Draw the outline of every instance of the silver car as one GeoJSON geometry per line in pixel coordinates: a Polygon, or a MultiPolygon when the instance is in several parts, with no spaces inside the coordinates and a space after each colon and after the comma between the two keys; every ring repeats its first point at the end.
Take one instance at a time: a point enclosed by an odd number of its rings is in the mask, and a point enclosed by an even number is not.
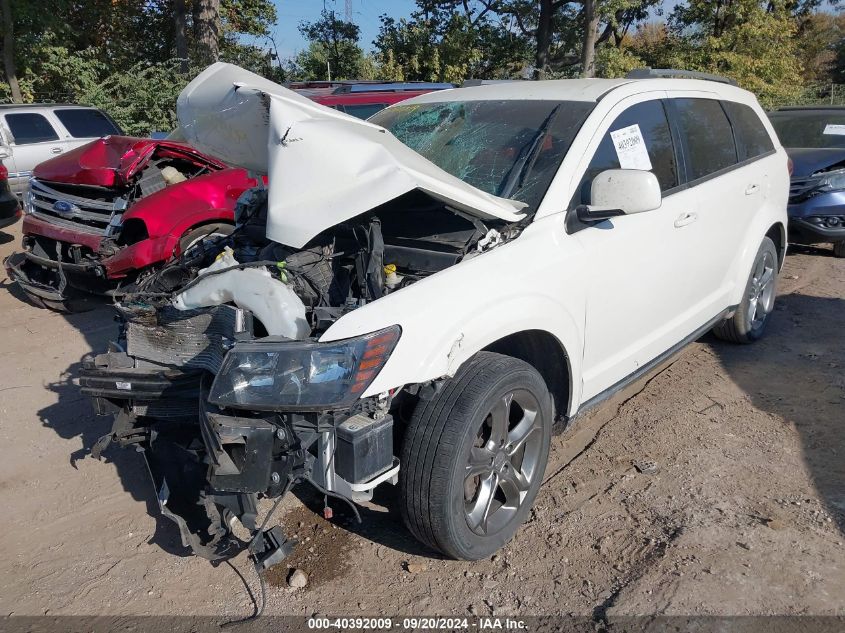
{"type": "Polygon", "coordinates": [[[113,134],[122,134],[120,127],[104,112],[92,107],[68,104],[9,104],[0,106],[0,156],[9,171],[9,184],[13,193],[20,195],[25,189],[35,166],[40,163],[98,138],[113,134]]]}

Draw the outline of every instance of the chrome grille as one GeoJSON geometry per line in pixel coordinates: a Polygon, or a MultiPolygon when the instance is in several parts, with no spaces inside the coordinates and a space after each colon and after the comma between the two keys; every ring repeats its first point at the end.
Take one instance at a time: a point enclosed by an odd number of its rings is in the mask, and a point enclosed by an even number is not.
{"type": "Polygon", "coordinates": [[[59,191],[34,178],[30,182],[30,200],[32,207],[31,212],[33,216],[52,223],[73,228],[96,235],[105,235],[112,217],[116,213],[122,213],[126,206],[124,199],[114,196],[107,200],[91,199],[59,191]]]}
{"type": "Polygon", "coordinates": [[[789,202],[799,202],[815,195],[820,190],[820,184],[825,174],[806,177],[793,178],[790,182],[789,197],[789,202]]]}

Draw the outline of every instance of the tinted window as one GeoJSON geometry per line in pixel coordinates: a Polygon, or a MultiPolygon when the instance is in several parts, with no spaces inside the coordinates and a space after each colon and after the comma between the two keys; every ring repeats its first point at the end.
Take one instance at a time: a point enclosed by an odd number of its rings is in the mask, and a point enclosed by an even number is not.
{"type": "Polygon", "coordinates": [[[386,128],[402,142],[450,174],[488,193],[527,202],[529,211],[536,210],[581,125],[595,104],[591,102],[562,102],[546,100],[493,100],[487,101],[452,101],[436,103],[400,104],[386,109],[374,116],[370,121],[386,128]]]}
{"type": "Polygon", "coordinates": [[[6,114],[6,121],[16,144],[21,145],[48,141],[57,140],[58,136],[50,123],[43,115],[35,113],[6,114]]]}
{"type": "Polygon", "coordinates": [[[759,117],[751,107],[739,103],[726,101],[722,103],[732,123],[737,145],[738,157],[741,161],[759,156],[773,150],[774,146],[770,137],[759,117]]]}
{"type": "Polygon", "coordinates": [[[783,146],[789,148],[845,148],[845,112],[841,111],[795,110],[797,111],[780,111],[771,113],[769,117],[783,146]]]}
{"type": "Polygon", "coordinates": [[[731,126],[720,103],[716,100],[679,98],[673,100],[678,114],[679,132],[686,145],[686,158],[689,180],[693,181],[735,164],[737,160],[737,154],[731,126]]]}
{"type": "Polygon", "coordinates": [[[679,184],[672,140],[664,107],[660,101],[648,101],[631,106],[618,116],[605,135],[595,153],[576,192],[574,204],[590,204],[590,189],[593,178],[601,172],[610,169],[629,168],[628,162],[623,157],[622,165],[612,134],[621,130],[637,126],[646,148],[652,171],[657,177],[663,192],[679,184]]]}
{"type": "Polygon", "coordinates": [[[53,111],[57,117],[72,136],[76,138],[97,138],[113,134],[120,134],[121,132],[111,120],[103,113],[98,110],[90,109],[62,109],[53,111]]]}
{"type": "Polygon", "coordinates": [[[341,106],[346,113],[361,119],[366,119],[387,107],[387,104],[359,104],[355,105],[347,105],[341,106]]]}

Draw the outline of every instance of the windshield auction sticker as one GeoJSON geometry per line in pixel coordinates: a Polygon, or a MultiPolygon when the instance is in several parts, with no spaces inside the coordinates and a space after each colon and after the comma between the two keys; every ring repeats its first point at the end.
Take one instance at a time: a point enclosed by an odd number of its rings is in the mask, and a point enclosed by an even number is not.
{"type": "Polygon", "coordinates": [[[845,135],[845,124],[827,124],[824,129],[823,134],[828,135],[845,135]]]}
{"type": "Polygon", "coordinates": [[[635,124],[630,126],[613,131],[610,133],[620,165],[621,169],[651,170],[652,166],[644,140],[638,124],[635,124]]]}

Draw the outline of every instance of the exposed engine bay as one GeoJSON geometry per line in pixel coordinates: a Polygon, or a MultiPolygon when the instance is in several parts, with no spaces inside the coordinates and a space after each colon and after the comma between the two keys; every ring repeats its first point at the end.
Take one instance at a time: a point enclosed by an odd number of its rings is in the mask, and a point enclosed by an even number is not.
{"type": "Polygon", "coordinates": [[[337,496],[351,503],[370,498],[377,484],[397,481],[399,465],[394,447],[394,426],[403,424],[402,403],[422,396],[419,385],[363,399],[359,396],[399,338],[398,326],[353,340],[349,349],[316,342],[342,315],[516,237],[518,225],[483,222],[417,190],[320,233],[300,250],[266,239],[267,189],[257,188],[244,192],[236,207],[236,227],[231,236],[203,241],[119,297],[120,336],[108,352],[88,359],[78,380],[83,392],[94,397],[98,413],[116,415],[112,432],[101,439],[93,452],[96,457],[110,443],[141,448],[146,458],[163,513],[179,525],[183,543],[199,555],[212,560],[228,559],[248,546],[260,569],[280,561],[292,546],[278,527],[265,532],[256,523],[258,498],[280,498],[295,484],[309,483],[327,497],[337,496]],[[272,354],[297,350],[302,360],[281,369],[272,354]],[[248,543],[233,535],[233,522],[240,522],[254,536],[248,543]],[[318,358],[315,348],[332,347],[318,358]],[[256,370],[263,362],[268,371],[256,370]]]}

